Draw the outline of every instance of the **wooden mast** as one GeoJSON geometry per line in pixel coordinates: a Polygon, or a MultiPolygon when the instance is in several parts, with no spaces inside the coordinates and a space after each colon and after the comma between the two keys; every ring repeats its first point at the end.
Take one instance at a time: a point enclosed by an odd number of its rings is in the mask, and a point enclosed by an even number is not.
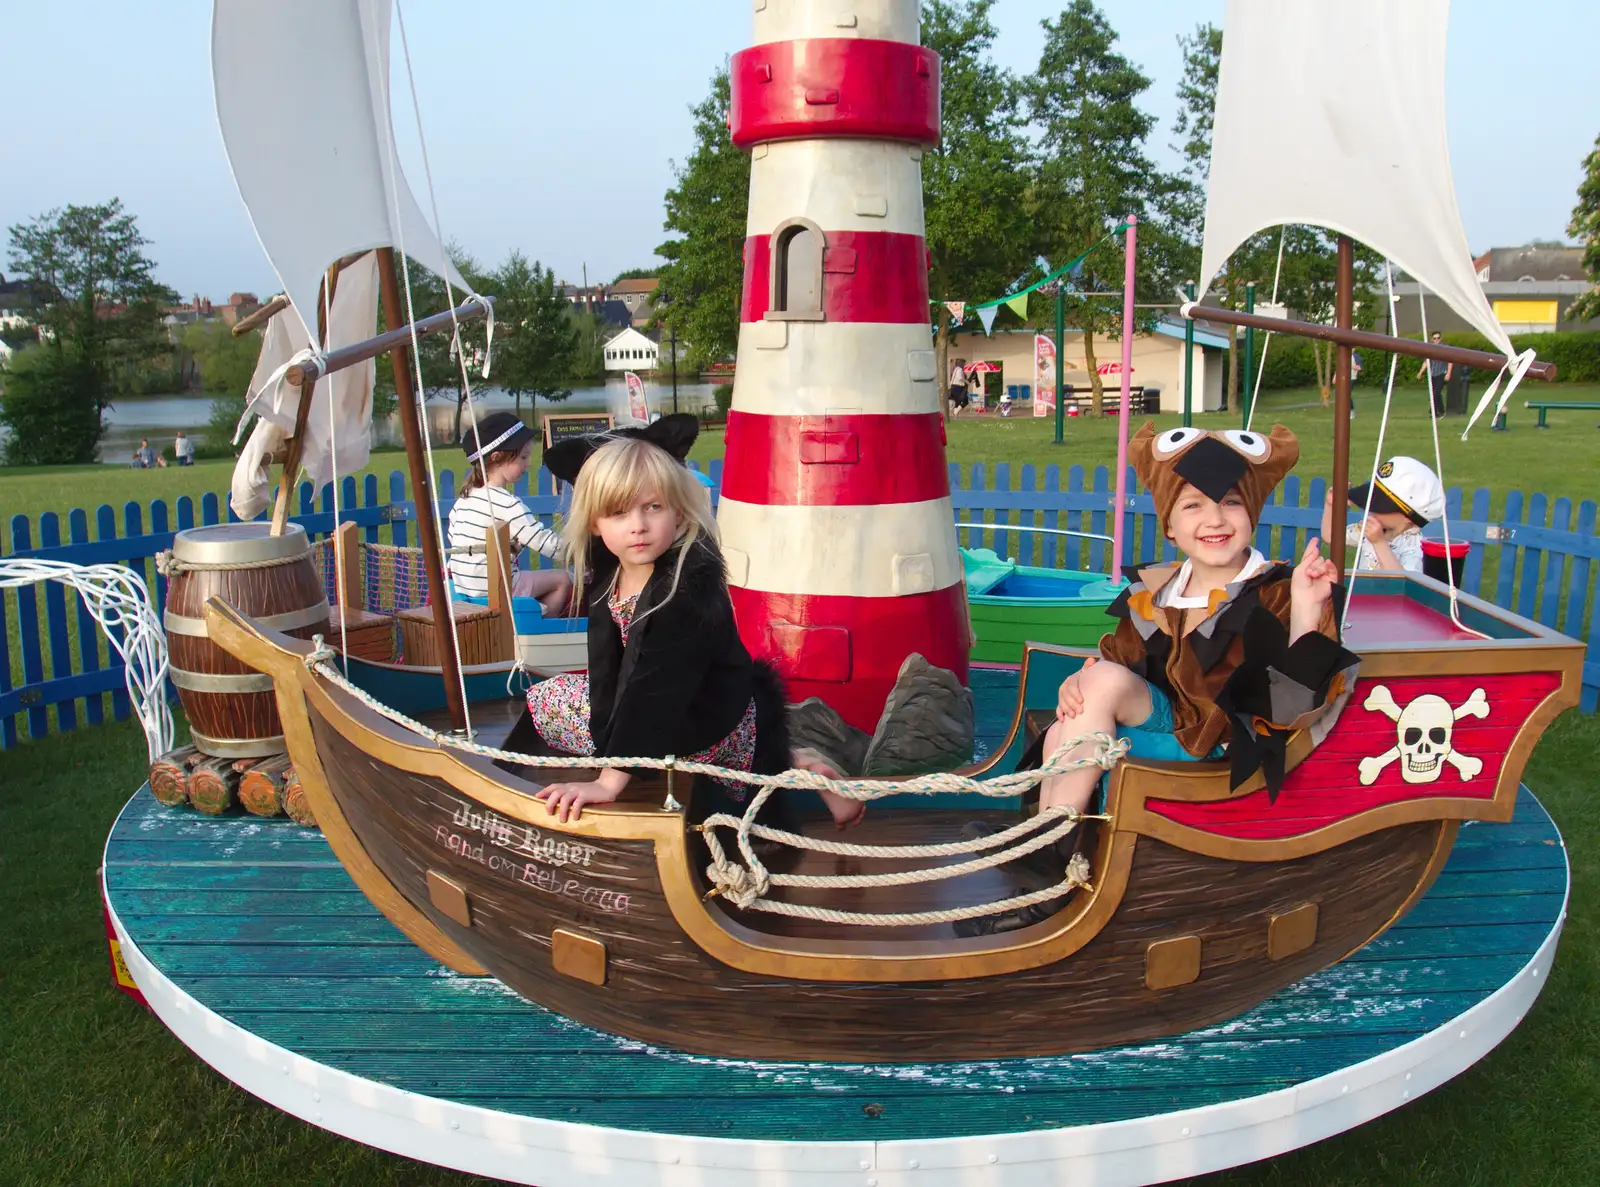
{"type": "MultiPolygon", "coordinates": [[[[411,348],[408,339],[389,342],[400,419],[410,474],[418,530],[430,595],[446,699],[454,729],[462,732],[467,727],[458,656],[454,645],[450,606],[444,595],[444,573],[437,533],[434,494],[430,483],[411,365],[411,348]]],[[[377,248],[381,298],[391,336],[406,325],[404,311],[392,247],[377,248]]]]}
{"type": "MultiPolygon", "coordinates": [[[[1347,517],[1345,509],[1348,501],[1351,406],[1351,346],[1347,341],[1337,343],[1334,376],[1334,450],[1331,489],[1333,512],[1330,555],[1337,571],[1342,575],[1346,566],[1346,535],[1342,525],[1347,517]]],[[[1353,244],[1348,236],[1340,235],[1337,240],[1337,263],[1335,305],[1335,327],[1346,330],[1353,329],[1353,244]]]]}

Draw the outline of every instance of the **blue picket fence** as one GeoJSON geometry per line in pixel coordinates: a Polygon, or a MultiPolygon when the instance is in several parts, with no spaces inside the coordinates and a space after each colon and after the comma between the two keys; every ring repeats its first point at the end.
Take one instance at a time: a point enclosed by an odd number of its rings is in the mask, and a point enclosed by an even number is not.
{"type": "MultiPolygon", "coordinates": [[[[1509,491],[1497,519],[1491,517],[1491,492],[1451,490],[1447,496],[1453,535],[1474,545],[1461,578],[1464,590],[1588,642],[1582,708],[1592,713],[1600,696],[1600,620],[1593,613],[1600,556],[1595,503],[1509,491]]],[[[0,749],[15,746],[22,735],[39,738],[55,727],[64,730],[129,716],[122,670],[78,597],[51,583],[4,593],[0,601],[0,749]]],[[[961,543],[1036,565],[1104,572],[1109,565],[1112,518],[1115,499],[1109,469],[977,465],[950,468],[953,507],[961,543]]],[[[217,495],[123,506],[69,511],[64,529],[59,515],[13,516],[2,553],[86,563],[123,563],[142,576],[160,613],[165,606],[167,579],[154,572],[155,553],[170,548],[177,530],[235,519],[217,495]]],[[[342,480],[339,520],[357,524],[367,542],[406,546],[415,542],[415,505],[406,496],[406,477],[396,470],[383,482],[375,475],[342,480]]],[[[1292,559],[1318,531],[1326,483],[1289,476],[1267,503],[1258,531],[1257,545],[1268,557],[1292,559]]],[[[1176,555],[1158,531],[1150,496],[1133,494],[1125,511],[1125,559],[1143,564],[1176,555]]],[[[314,540],[330,534],[336,525],[332,486],[319,492],[302,483],[295,518],[314,540]]],[[[525,477],[517,491],[547,524],[563,509],[548,472],[541,469],[531,490],[525,477]]],[[[455,474],[447,470],[439,475],[441,514],[454,502],[455,474]]],[[[708,470],[720,488],[721,461],[713,461],[708,470]]]]}

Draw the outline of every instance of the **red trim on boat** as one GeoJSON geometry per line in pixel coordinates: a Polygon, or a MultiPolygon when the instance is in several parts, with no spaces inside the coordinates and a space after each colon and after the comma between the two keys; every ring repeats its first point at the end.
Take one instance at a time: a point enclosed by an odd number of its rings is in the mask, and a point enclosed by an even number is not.
{"type": "Polygon", "coordinates": [[[1359,681],[1338,723],[1311,756],[1287,775],[1276,803],[1270,802],[1264,790],[1236,799],[1211,804],[1148,799],[1145,807],[1151,813],[1211,835],[1244,839],[1275,840],[1302,835],[1385,805],[1420,799],[1450,798],[1480,800],[1492,798],[1504,759],[1520,727],[1562,680],[1558,672],[1537,672],[1472,676],[1421,676],[1359,681]],[[1464,780],[1452,764],[1440,759],[1438,779],[1428,783],[1406,782],[1400,757],[1387,762],[1370,785],[1361,784],[1361,761],[1381,758],[1398,743],[1398,728],[1386,712],[1362,704],[1378,685],[1385,685],[1402,711],[1418,697],[1429,694],[1443,698],[1453,710],[1467,702],[1477,688],[1485,691],[1489,713],[1484,719],[1468,716],[1452,721],[1450,748],[1483,763],[1473,778],[1464,780]]]}
{"type": "MultiPolygon", "coordinates": [[[[824,230],[823,313],[827,322],[910,324],[926,323],[929,318],[928,258],[926,243],[922,236],[897,232],[824,230]]],[[[745,243],[741,322],[762,321],[770,308],[771,235],[748,236],[745,243]]]]}
{"type": "Polygon", "coordinates": [[[1478,636],[1458,629],[1447,614],[1406,597],[1392,594],[1363,594],[1359,578],[1352,598],[1345,643],[1358,654],[1363,648],[1379,644],[1400,645],[1430,642],[1476,640],[1478,636]]]}
{"type": "Polygon", "coordinates": [[[722,475],[722,496],[746,503],[763,505],[850,506],[921,502],[948,497],[950,491],[944,453],[945,431],[941,413],[883,415],[779,416],[733,411],[728,414],[727,454],[722,475]]]}
{"type": "Polygon", "coordinates": [[[745,149],[759,143],[789,139],[848,137],[891,140],[936,145],[940,136],[940,58],[935,52],[914,44],[873,39],[815,38],[766,43],[737,52],[730,61],[731,103],[728,124],[734,144],[745,149]]]}
{"type": "Polygon", "coordinates": [[[847,722],[870,733],[875,730],[888,695],[908,654],[918,651],[934,666],[953,671],[965,683],[968,671],[967,625],[961,584],[926,594],[877,598],[782,594],[731,587],[730,593],[741,637],[754,658],[770,661],[784,676],[792,704],[816,695],[837,710],[847,722]]]}

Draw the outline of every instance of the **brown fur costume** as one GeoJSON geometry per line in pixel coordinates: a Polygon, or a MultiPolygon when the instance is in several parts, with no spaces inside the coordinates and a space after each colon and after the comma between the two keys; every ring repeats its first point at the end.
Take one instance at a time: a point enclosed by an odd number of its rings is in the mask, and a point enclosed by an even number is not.
{"type": "MultiPolygon", "coordinates": [[[[1283,778],[1284,746],[1292,731],[1310,726],[1353,681],[1358,659],[1340,645],[1338,621],[1343,592],[1339,587],[1324,608],[1317,631],[1289,643],[1292,567],[1278,562],[1212,593],[1207,608],[1182,609],[1159,606],[1160,593],[1180,572],[1176,566],[1143,568],[1107,612],[1120,620],[1100,644],[1101,655],[1139,675],[1171,699],[1176,738],[1190,754],[1204,758],[1220,743],[1228,742],[1234,787],[1260,769],[1274,795],[1283,778]]],[[[1270,435],[1232,430],[1220,434],[1192,428],[1157,433],[1149,423],[1130,439],[1129,455],[1141,481],[1152,491],[1163,532],[1182,488],[1189,483],[1217,501],[1234,489],[1242,496],[1254,526],[1268,496],[1298,459],[1298,442],[1289,429],[1276,425],[1270,435]]]]}

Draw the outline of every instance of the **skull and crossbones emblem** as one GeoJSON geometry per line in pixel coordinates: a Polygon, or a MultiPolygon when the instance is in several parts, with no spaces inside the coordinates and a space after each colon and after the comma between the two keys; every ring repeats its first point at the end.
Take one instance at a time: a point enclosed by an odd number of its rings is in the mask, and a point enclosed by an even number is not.
{"type": "Polygon", "coordinates": [[[1359,765],[1361,785],[1371,785],[1383,770],[1398,760],[1402,779],[1411,784],[1432,783],[1439,778],[1446,762],[1454,767],[1464,782],[1476,777],[1483,768],[1483,761],[1455,750],[1453,735],[1455,723],[1464,717],[1486,718],[1490,711],[1483,688],[1475,689],[1463,705],[1454,708],[1444,697],[1432,694],[1419,695],[1403,708],[1396,704],[1388,687],[1380,684],[1373,688],[1363,703],[1364,709],[1384,713],[1396,725],[1396,745],[1381,755],[1362,759],[1359,765]]]}

